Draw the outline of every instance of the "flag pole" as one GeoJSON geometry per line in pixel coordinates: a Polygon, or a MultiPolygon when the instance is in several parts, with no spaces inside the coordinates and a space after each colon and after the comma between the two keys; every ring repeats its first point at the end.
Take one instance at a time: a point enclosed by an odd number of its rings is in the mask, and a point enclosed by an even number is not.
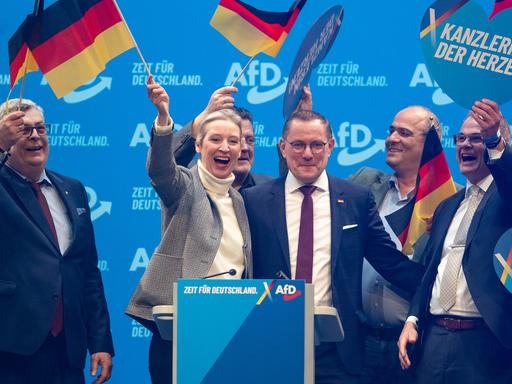
{"type": "MultiPolygon", "coordinates": [[[[24,64],[24,71],[22,81],[19,98],[18,111],[20,111],[23,98],[24,89],[26,80],[26,76],[28,68],[28,64],[27,60],[28,60],[29,49],[27,49],[24,64]]],[[[34,4],[34,8],[33,15],[37,16],[44,6],[44,1],[40,0],[36,0],[34,4]]]]}
{"type": "Polygon", "coordinates": [[[118,11],[123,21],[124,22],[136,49],[144,66],[145,69],[149,76],[153,76],[152,75],[148,66],[143,56],[135,39],[134,38],[132,33],[125,19],[123,14],[116,1],[117,0],[112,0],[118,11]]]}
{"type": "Polygon", "coordinates": [[[248,68],[249,66],[256,56],[257,55],[255,55],[250,58],[250,59],[239,74],[233,82],[232,81],[231,87],[233,87],[239,80],[244,73],[248,68]]]}
{"type": "Polygon", "coordinates": [[[24,71],[22,81],[19,98],[18,111],[20,111],[23,98],[23,94],[24,90],[26,77],[28,64],[27,63],[27,58],[29,50],[26,51],[26,56],[24,66],[24,71]]]}

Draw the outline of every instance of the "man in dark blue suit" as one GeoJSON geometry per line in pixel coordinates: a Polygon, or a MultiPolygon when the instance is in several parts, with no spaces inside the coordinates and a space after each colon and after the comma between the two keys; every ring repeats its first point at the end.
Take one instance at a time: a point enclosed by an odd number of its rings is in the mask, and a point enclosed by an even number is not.
{"type": "Polygon", "coordinates": [[[467,187],[440,204],[433,218],[431,235],[425,251],[426,259],[430,261],[424,278],[411,304],[410,312],[399,340],[399,358],[403,368],[409,368],[412,363],[406,347],[416,344],[420,335],[421,343],[415,346],[415,351],[418,383],[440,384],[445,383],[512,383],[512,366],[509,361],[512,354],[512,295],[501,283],[493,267],[494,249],[498,240],[503,233],[512,227],[512,150],[500,135],[499,128],[502,118],[498,105],[490,100],[485,99],[475,103],[470,114],[464,121],[459,133],[454,136],[457,160],[461,172],[467,179],[467,187]]]}
{"type": "Polygon", "coordinates": [[[384,229],[375,206],[371,190],[329,175],[324,171],[335,143],[329,123],[321,114],[309,111],[294,112],[286,123],[280,143],[280,149],[289,169],[288,176],[243,191],[250,226],[253,246],[254,276],[258,278],[272,278],[283,274],[292,278],[302,279],[315,284],[315,305],[334,306],[338,311],[345,330],[345,341],[338,343],[323,343],[315,349],[315,383],[357,383],[362,369],[363,347],[361,279],[363,257],[367,258],[380,273],[393,283],[410,291],[414,290],[422,276],[423,268],[416,263],[411,262],[397,250],[384,229]]]}
{"type": "Polygon", "coordinates": [[[2,220],[0,227],[1,246],[0,261],[0,382],[12,384],[74,384],[85,383],[83,372],[87,348],[91,355],[91,376],[99,375],[93,383],[98,384],[108,380],[111,374],[113,349],[109,318],[100,272],[97,267],[97,256],[93,231],[85,188],[80,182],[45,169],[49,151],[48,138],[42,109],[31,101],[15,99],[0,105],[0,216],[2,220]]]}

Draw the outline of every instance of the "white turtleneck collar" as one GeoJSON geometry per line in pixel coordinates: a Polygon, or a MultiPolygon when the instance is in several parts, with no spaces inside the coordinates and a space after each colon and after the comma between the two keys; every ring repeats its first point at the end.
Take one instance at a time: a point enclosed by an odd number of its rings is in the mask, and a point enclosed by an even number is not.
{"type": "Polygon", "coordinates": [[[232,172],[229,177],[225,179],[218,178],[210,173],[203,165],[200,159],[197,161],[198,167],[198,171],[201,182],[203,186],[208,193],[217,195],[222,196],[227,196],[229,188],[232,184],[235,178],[232,172]]]}

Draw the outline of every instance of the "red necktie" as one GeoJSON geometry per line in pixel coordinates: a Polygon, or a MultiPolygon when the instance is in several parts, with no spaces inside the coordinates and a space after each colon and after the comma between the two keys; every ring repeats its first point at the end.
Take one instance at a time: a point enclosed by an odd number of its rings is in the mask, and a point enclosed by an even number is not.
{"type": "Polygon", "coordinates": [[[300,227],[299,234],[297,256],[297,262],[295,278],[305,280],[307,284],[312,282],[313,260],[313,205],[312,194],[317,187],[310,185],[304,185],[298,189],[303,193],[304,197],[302,202],[301,209],[300,227]]]}
{"type": "MultiPolygon", "coordinates": [[[[39,183],[31,182],[31,186],[41,207],[45,217],[49,225],[52,232],[58,245],[58,238],[55,226],[50,210],[48,203],[44,195],[41,190],[41,187],[39,183]]],[[[50,332],[53,336],[57,336],[61,332],[63,328],[63,305],[62,294],[60,294],[52,323],[50,332]]]]}

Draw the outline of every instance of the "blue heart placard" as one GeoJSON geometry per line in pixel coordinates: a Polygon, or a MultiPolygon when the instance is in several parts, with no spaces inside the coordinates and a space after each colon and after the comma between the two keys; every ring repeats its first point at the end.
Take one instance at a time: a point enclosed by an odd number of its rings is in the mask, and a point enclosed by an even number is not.
{"type": "Polygon", "coordinates": [[[484,98],[488,98],[502,104],[512,99],[512,10],[505,10],[489,20],[488,16],[477,1],[467,0],[440,0],[433,3],[427,10],[422,20],[420,32],[421,45],[429,71],[446,94],[458,104],[469,109],[475,101],[484,98]]]}

